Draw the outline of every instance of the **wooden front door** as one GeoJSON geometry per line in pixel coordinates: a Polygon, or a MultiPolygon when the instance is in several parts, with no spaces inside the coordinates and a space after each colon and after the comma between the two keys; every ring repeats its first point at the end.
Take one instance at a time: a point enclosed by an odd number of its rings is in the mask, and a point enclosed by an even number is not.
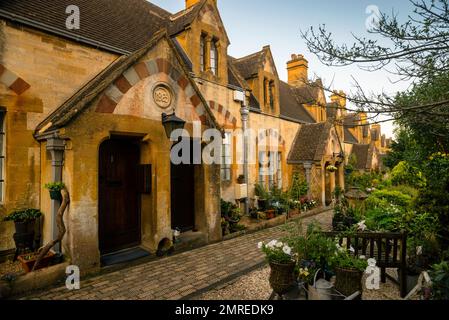
{"type": "MultiPolygon", "coordinates": [[[[191,164],[183,164],[177,165],[171,164],[171,221],[172,229],[178,228],[183,232],[193,230],[195,227],[195,201],[194,196],[195,187],[194,183],[195,173],[195,165],[191,164]]],[[[194,161],[191,158],[191,163],[194,161]]]]}
{"type": "Polygon", "coordinates": [[[135,141],[127,139],[112,139],[105,142],[100,146],[99,165],[99,233],[100,251],[102,255],[141,244],[140,212],[140,199],[138,191],[138,167],[140,160],[140,150],[139,146],[135,141]]]}

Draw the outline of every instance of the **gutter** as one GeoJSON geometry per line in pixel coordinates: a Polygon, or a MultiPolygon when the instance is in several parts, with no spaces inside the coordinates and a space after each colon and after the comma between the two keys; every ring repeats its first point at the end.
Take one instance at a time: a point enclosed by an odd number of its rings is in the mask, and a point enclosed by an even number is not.
{"type": "Polygon", "coordinates": [[[99,48],[116,53],[122,55],[128,55],[133,52],[125,50],[101,42],[90,39],[86,37],[74,34],[68,31],[63,31],[60,29],[38,22],[32,20],[12,13],[10,13],[4,10],[0,9],[0,17],[28,26],[54,34],[63,37],[68,38],[77,42],[83,43],[94,47],[98,49],[99,48]]]}

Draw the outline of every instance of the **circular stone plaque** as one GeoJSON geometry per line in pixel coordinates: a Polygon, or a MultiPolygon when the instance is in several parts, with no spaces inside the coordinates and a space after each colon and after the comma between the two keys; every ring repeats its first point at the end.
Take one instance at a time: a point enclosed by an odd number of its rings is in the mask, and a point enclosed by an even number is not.
{"type": "Polygon", "coordinates": [[[160,107],[164,109],[169,108],[172,103],[173,98],[172,95],[171,91],[167,86],[163,85],[160,84],[155,87],[153,91],[153,98],[156,104],[160,107]]]}

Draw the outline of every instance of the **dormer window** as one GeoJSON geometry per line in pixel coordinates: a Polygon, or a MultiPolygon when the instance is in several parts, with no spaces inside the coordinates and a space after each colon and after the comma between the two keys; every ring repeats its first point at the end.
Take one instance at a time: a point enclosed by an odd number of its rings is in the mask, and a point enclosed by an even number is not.
{"type": "Polygon", "coordinates": [[[217,75],[218,73],[218,55],[217,42],[213,40],[212,42],[211,40],[210,51],[210,69],[212,73],[212,74],[217,75]]]}

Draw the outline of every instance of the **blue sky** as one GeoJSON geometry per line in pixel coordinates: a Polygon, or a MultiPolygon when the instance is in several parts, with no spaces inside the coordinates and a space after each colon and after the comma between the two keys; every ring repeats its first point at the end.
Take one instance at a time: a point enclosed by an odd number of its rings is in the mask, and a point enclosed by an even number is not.
{"type": "MultiPolygon", "coordinates": [[[[309,52],[303,40],[300,36],[300,31],[321,24],[326,24],[328,30],[332,31],[335,40],[339,43],[351,43],[351,32],[360,35],[368,35],[366,28],[366,21],[371,14],[366,9],[376,6],[380,11],[388,13],[395,12],[404,20],[411,11],[411,6],[408,0],[320,0],[316,1],[286,0],[271,1],[265,0],[218,0],[218,4],[223,21],[231,42],[228,53],[237,58],[260,50],[265,45],[270,45],[273,53],[280,78],[286,80],[286,64],[292,53],[304,54],[309,61],[311,79],[316,76],[322,78],[327,85],[332,85],[334,89],[340,89],[350,93],[353,88],[353,76],[367,91],[378,92],[385,91],[389,93],[406,89],[408,85],[404,83],[396,84],[390,82],[395,78],[385,71],[370,73],[361,70],[356,66],[340,68],[332,68],[322,65],[316,57],[309,52]]],[[[176,12],[184,8],[185,4],[184,0],[150,0],[154,3],[171,12],[176,12]]],[[[392,136],[393,127],[390,122],[382,125],[386,134],[392,136]]]]}

